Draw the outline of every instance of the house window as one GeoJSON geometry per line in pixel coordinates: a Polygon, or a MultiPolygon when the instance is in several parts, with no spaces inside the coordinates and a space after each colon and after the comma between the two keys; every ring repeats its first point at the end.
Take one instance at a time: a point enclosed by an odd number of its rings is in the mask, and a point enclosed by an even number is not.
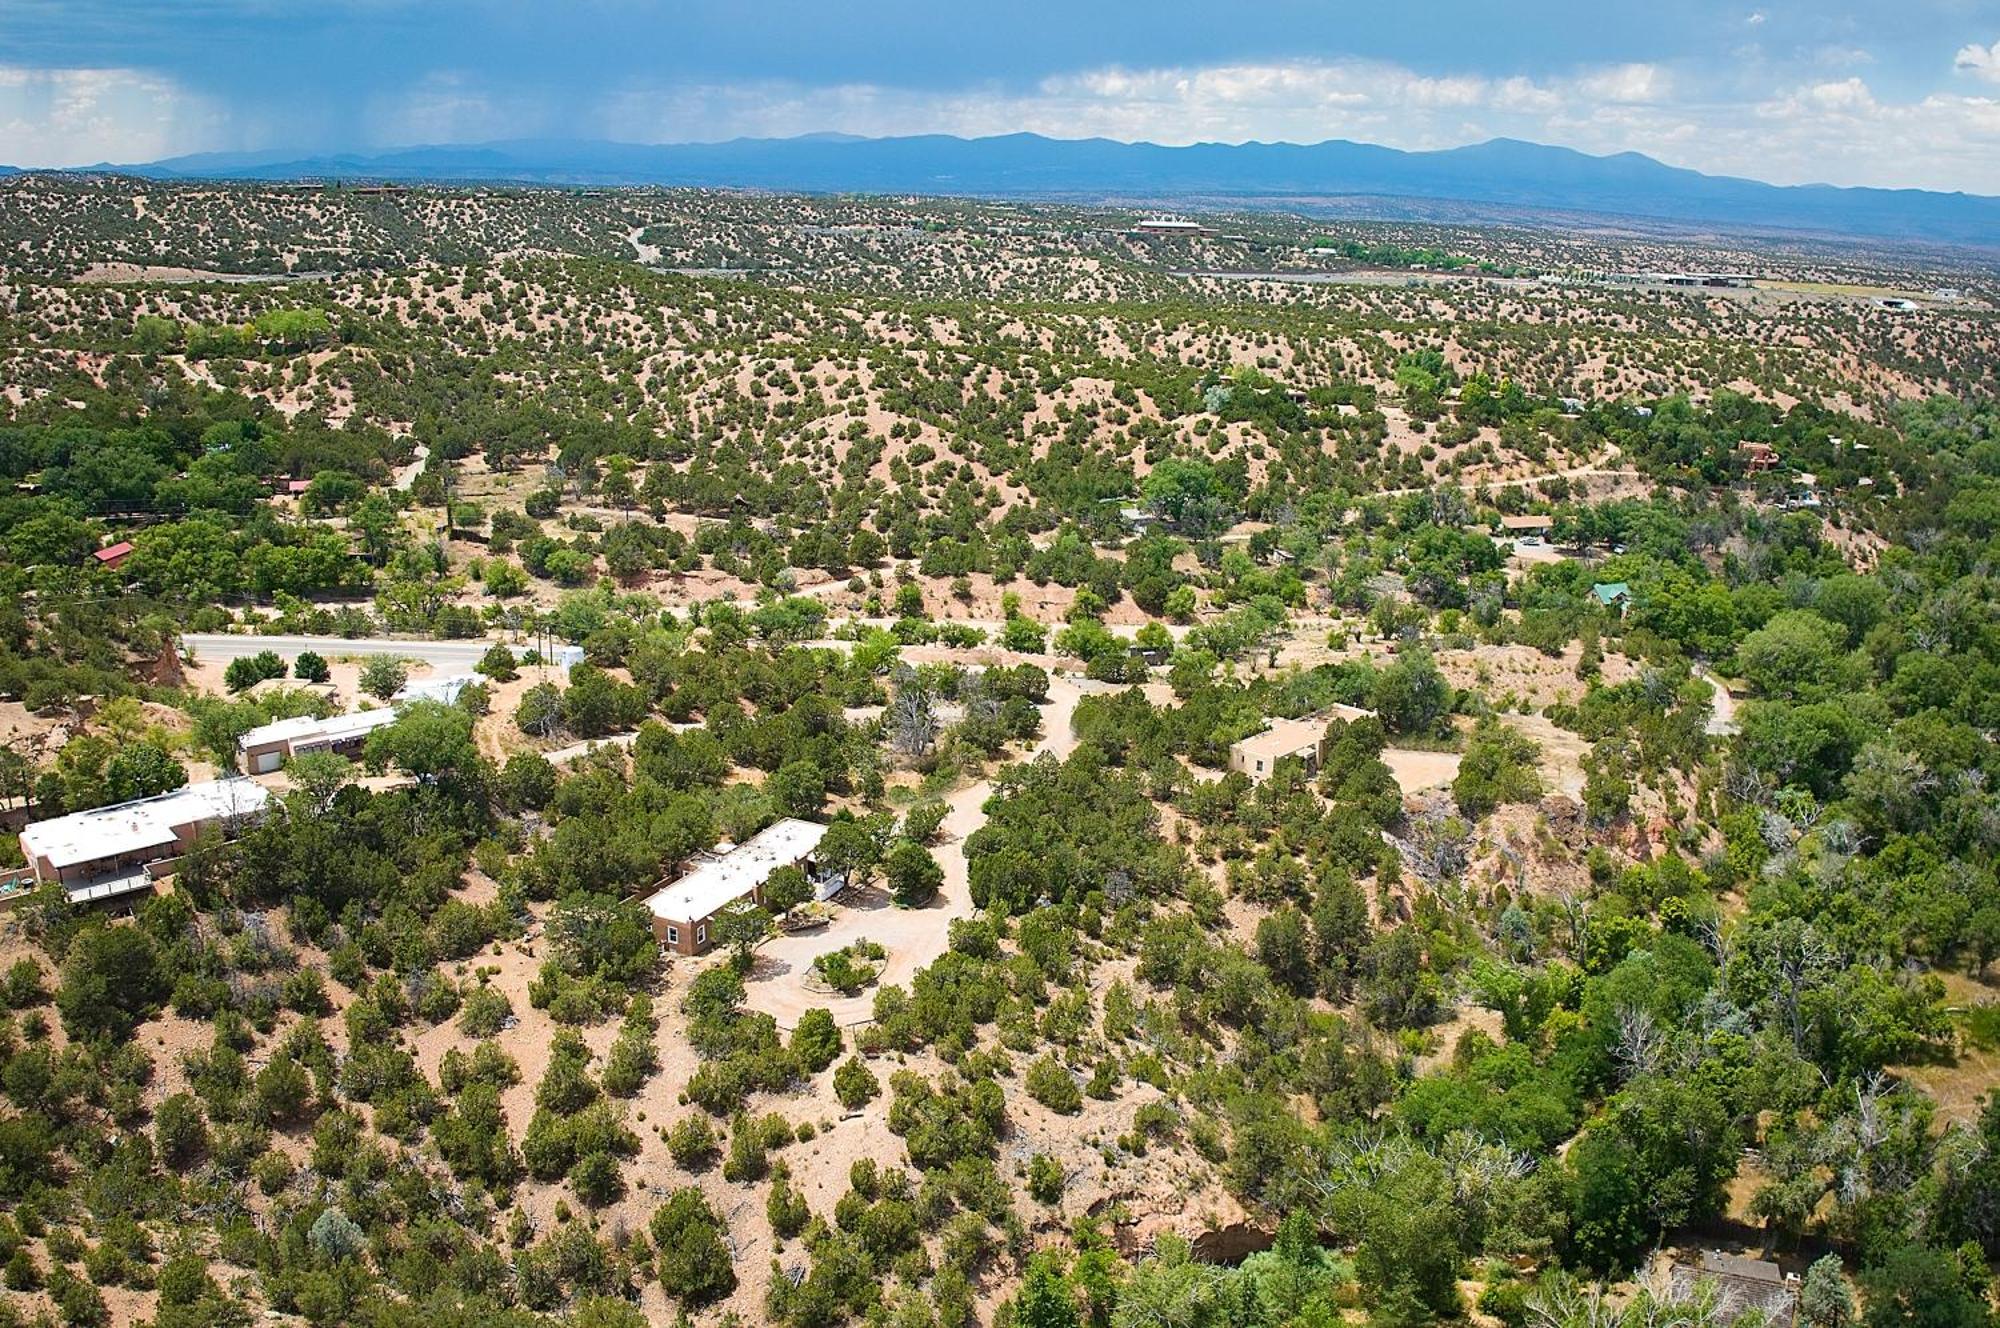
{"type": "Polygon", "coordinates": [[[1256,772],[1261,773],[1264,771],[1264,762],[1260,759],[1255,762],[1255,768],[1256,772]]]}
{"type": "Polygon", "coordinates": [[[698,924],[696,931],[696,945],[705,945],[707,941],[706,932],[706,924],[698,924]]]}
{"type": "Polygon", "coordinates": [[[669,925],[667,929],[667,940],[670,945],[678,945],[680,937],[678,927],[669,925]]]}

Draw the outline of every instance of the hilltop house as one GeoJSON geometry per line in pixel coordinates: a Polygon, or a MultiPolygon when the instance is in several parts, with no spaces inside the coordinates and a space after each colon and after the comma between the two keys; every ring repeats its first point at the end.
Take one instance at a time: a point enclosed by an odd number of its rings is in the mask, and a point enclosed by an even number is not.
{"type": "Polygon", "coordinates": [[[730,847],[704,858],[685,874],[657,889],[646,901],[656,939],[670,950],[690,957],[709,949],[715,915],[740,899],[762,904],[763,888],[773,873],[786,866],[799,866],[814,875],[813,855],[828,828],[824,825],[787,817],[769,826],[739,846],[730,847]]]}
{"type": "Polygon", "coordinates": [[[1780,464],[1780,458],[1775,448],[1770,444],[1745,440],[1739,443],[1735,453],[1744,460],[1747,473],[1753,475],[1776,469],[1780,464]]]}
{"type": "Polygon", "coordinates": [[[134,551],[135,547],[131,541],[121,541],[92,552],[91,557],[97,565],[108,570],[116,569],[124,563],[134,551]]]}
{"type": "Polygon", "coordinates": [[[1555,518],[1546,514],[1502,515],[1501,524],[1504,531],[1516,537],[1518,543],[1530,545],[1539,544],[1553,528],[1555,518]]]}
{"type": "Polygon", "coordinates": [[[1592,586],[1592,594],[1603,607],[1621,614],[1632,599],[1628,584],[1623,582],[1597,583],[1592,586]]]}
{"type": "Polygon", "coordinates": [[[1318,771],[1320,746],[1330,718],[1351,721],[1374,713],[1358,707],[1336,704],[1316,716],[1305,719],[1274,718],[1268,728],[1230,744],[1227,768],[1246,774],[1255,782],[1261,782],[1271,774],[1280,760],[1291,758],[1301,760],[1309,775],[1318,771]]]}
{"type": "Polygon", "coordinates": [[[192,783],[172,792],[32,823],[20,831],[19,840],[28,868],[39,883],[61,883],[74,903],[94,903],[152,890],[158,877],[166,876],[203,830],[213,826],[227,835],[261,816],[271,797],[266,789],[246,778],[192,783]]]}

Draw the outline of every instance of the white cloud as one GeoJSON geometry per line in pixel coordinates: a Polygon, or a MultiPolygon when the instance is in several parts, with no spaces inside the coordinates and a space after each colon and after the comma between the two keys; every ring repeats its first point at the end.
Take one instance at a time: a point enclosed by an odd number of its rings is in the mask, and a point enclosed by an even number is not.
{"type": "Polygon", "coordinates": [[[1106,66],[1053,76],[1027,89],[980,87],[937,93],[867,83],[821,89],[781,83],[624,90],[599,104],[591,132],[642,141],[785,135],[829,129],[868,135],[937,132],[973,136],[1028,131],[1066,139],[1095,136],[1173,144],[1207,141],[1358,139],[1408,149],[1439,149],[1506,135],[1596,152],[1644,151],[1672,164],[1778,182],[1924,187],[2000,194],[2000,100],[1939,94],[1909,103],[1883,101],[1860,76],[1814,79],[1759,100],[1725,96],[1681,71],[1645,63],[1589,68],[1552,78],[1431,75],[1388,63],[1296,61],[1139,69],[1106,66]]]}
{"type": "Polygon", "coordinates": [[[63,166],[101,162],[139,162],[215,146],[223,125],[217,107],[167,78],[131,68],[76,68],[44,69],[0,65],[0,161],[19,166],[63,166]]]}
{"type": "MultiPolygon", "coordinates": [[[[1408,149],[1445,148],[1505,135],[1597,153],[1641,151],[1676,165],[1785,183],[1817,182],[1957,189],[2000,195],[2000,97],[1937,92],[1910,102],[1889,98],[1849,68],[1819,64],[1801,51],[1793,84],[1696,66],[1635,63],[1498,77],[1418,70],[1385,61],[1249,61],[1143,68],[1107,66],[1068,71],[1022,87],[985,84],[939,90],[870,83],[817,86],[784,81],[666,84],[636,81],[572,102],[464,72],[443,71],[357,105],[344,126],[328,126],[321,141],[380,147],[551,134],[594,135],[643,143],[837,131],[873,135],[935,132],[974,136],[1028,131],[1061,138],[1103,137],[1168,144],[1346,138],[1408,149]]],[[[198,149],[265,145],[270,132],[162,77],[134,69],[31,70],[0,65],[0,159],[25,166],[144,160],[198,149]]],[[[1958,68],[2000,81],[2000,43],[1959,53],[1958,68]]]]}
{"type": "Polygon", "coordinates": [[[1967,44],[1956,54],[1954,66],[1957,71],[1970,73],[1988,82],[2000,83],[2000,40],[1996,40],[1992,45],[1983,47],[1976,43],[1967,44]]]}
{"type": "Polygon", "coordinates": [[[1666,71],[1657,65],[1646,63],[1629,63],[1583,75],[1576,83],[1577,91],[1587,99],[1618,103],[1648,103],[1666,100],[1671,92],[1671,81],[1666,71]]]}

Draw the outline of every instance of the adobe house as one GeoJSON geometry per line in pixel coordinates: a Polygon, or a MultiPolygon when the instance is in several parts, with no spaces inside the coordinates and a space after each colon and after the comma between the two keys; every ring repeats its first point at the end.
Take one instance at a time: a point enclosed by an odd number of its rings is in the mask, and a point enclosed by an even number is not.
{"type": "Polygon", "coordinates": [[[371,732],[395,722],[397,711],[385,708],[331,716],[322,720],[308,715],[277,721],[246,732],[238,739],[238,752],[244,769],[255,775],[276,771],[290,757],[316,751],[329,751],[352,759],[359,757],[371,732]]]}
{"type": "Polygon", "coordinates": [[[761,905],[765,883],[782,867],[799,866],[812,876],[816,868],[812,857],[827,829],[825,825],[786,817],[761,831],[742,844],[705,858],[683,875],[659,889],[645,901],[653,917],[652,929],[658,943],[680,955],[695,956],[711,947],[714,916],[741,899],[761,905]]]}
{"type": "Polygon", "coordinates": [[[1324,735],[1324,726],[1308,721],[1279,718],[1272,721],[1270,727],[1232,743],[1229,750],[1228,769],[1246,774],[1255,782],[1261,782],[1273,772],[1278,762],[1292,757],[1303,762],[1309,775],[1317,771],[1320,743],[1324,735]]]}
{"type": "Polygon", "coordinates": [[[1274,718],[1266,729],[1231,743],[1227,769],[1247,774],[1254,782],[1262,782],[1274,771],[1278,761],[1291,757],[1303,762],[1308,774],[1317,773],[1321,745],[1330,719],[1338,719],[1349,722],[1374,713],[1363,708],[1337,703],[1314,716],[1303,719],[1274,718]]]}
{"type": "Polygon", "coordinates": [[[1780,458],[1775,448],[1770,444],[1745,440],[1739,444],[1736,450],[1738,456],[1744,459],[1747,473],[1753,475],[1775,469],[1780,465],[1780,458]]]}
{"type": "Polygon", "coordinates": [[[35,822],[20,831],[19,841],[29,869],[38,882],[62,884],[75,904],[96,903],[154,890],[157,877],[166,876],[203,830],[214,825],[227,835],[261,816],[270,799],[268,791],[250,780],[237,778],[190,784],[168,793],[35,822]]]}

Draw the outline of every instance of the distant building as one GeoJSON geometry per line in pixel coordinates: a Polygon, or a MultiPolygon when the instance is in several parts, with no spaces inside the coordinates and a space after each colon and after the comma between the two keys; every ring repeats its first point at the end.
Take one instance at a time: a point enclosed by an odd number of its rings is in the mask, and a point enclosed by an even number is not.
{"type": "Polygon", "coordinates": [[[1797,1298],[1797,1279],[1783,1273],[1774,1262],[1706,1250],[1696,1264],[1675,1262],[1669,1274],[1669,1295],[1676,1301],[1692,1300],[1703,1282],[1715,1284],[1718,1297],[1718,1322],[1729,1324],[1754,1313],[1762,1324],[1787,1327],[1795,1322],[1797,1298]]]}
{"type": "Polygon", "coordinates": [[[814,875],[813,856],[828,827],[824,825],[786,817],[763,830],[742,844],[705,858],[685,874],[659,889],[645,901],[653,917],[652,929],[657,940],[671,950],[689,957],[704,952],[712,943],[711,931],[715,915],[741,899],[761,904],[765,882],[781,867],[799,866],[814,875]]]}
{"type": "Polygon", "coordinates": [[[1161,217],[1140,220],[1133,228],[1133,234],[1156,236],[1204,237],[1219,234],[1215,229],[1192,221],[1161,217]]]}
{"type": "Polygon", "coordinates": [[[131,541],[121,541],[96,551],[90,556],[98,565],[107,569],[115,569],[122,565],[134,551],[135,547],[131,541]]]}
{"type": "Polygon", "coordinates": [[[152,890],[157,877],[166,875],[203,829],[214,826],[228,835],[262,815],[271,795],[261,786],[244,778],[194,783],[168,793],[32,823],[20,831],[19,840],[27,865],[37,881],[61,883],[74,903],[94,903],[152,890]]]}
{"type": "Polygon", "coordinates": [[[1737,445],[1736,454],[1744,460],[1747,473],[1754,475],[1777,468],[1782,463],[1777,450],[1770,444],[1745,440],[1737,445]]]}
{"type": "Polygon", "coordinates": [[[370,733],[394,722],[396,711],[385,708],[332,716],[324,719],[307,716],[281,720],[251,730],[238,739],[238,752],[245,769],[252,774],[271,773],[292,757],[323,750],[351,758],[359,757],[370,733]]]}
{"type": "Polygon", "coordinates": [[[1502,515],[1501,522],[1503,529],[1521,538],[1524,543],[1537,542],[1553,528],[1554,517],[1544,514],[1522,514],[1518,515],[1502,515]]]}
{"type": "Polygon", "coordinates": [[[1622,612],[1631,599],[1628,583],[1620,582],[1612,583],[1597,583],[1592,586],[1592,594],[1602,606],[1622,612]]]}

